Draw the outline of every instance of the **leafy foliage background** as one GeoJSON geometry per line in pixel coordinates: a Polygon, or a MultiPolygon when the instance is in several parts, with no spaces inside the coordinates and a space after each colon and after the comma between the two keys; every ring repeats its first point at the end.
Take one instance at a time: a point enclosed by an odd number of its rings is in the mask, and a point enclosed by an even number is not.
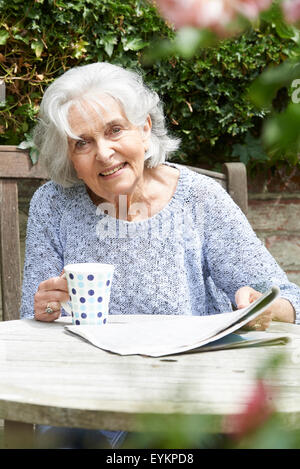
{"type": "MultiPolygon", "coordinates": [[[[17,144],[28,138],[36,118],[43,91],[54,79],[70,67],[98,61],[108,61],[139,70],[146,80],[162,97],[170,131],[182,139],[182,145],[174,159],[196,165],[217,169],[225,161],[244,161],[251,170],[262,165],[296,165],[297,161],[289,160],[288,154],[273,155],[265,152],[260,141],[261,129],[264,117],[272,111],[256,108],[246,93],[250,85],[269,64],[277,65],[294,54],[295,42],[287,29],[271,21],[261,22],[259,26],[248,29],[242,36],[226,40],[213,47],[208,47],[189,59],[180,57],[176,54],[150,62],[146,60],[154,45],[165,39],[174,37],[174,31],[158,15],[154,7],[144,0],[74,0],[70,2],[59,0],[0,0],[0,76],[6,83],[6,103],[0,107],[0,144],[17,144]]],[[[272,106],[278,110],[285,108],[289,100],[289,89],[280,89],[272,106]]]]}

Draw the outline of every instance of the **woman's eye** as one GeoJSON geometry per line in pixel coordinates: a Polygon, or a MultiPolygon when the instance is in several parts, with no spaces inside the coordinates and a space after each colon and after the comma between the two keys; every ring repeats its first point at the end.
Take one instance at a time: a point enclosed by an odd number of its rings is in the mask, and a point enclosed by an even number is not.
{"type": "Polygon", "coordinates": [[[119,127],[114,127],[112,128],[112,132],[115,136],[116,135],[121,132],[121,128],[119,127]]]}
{"type": "Polygon", "coordinates": [[[86,147],[88,144],[88,142],[84,140],[79,140],[75,143],[75,147],[77,150],[81,150],[85,148],[86,148],[86,147]]]}

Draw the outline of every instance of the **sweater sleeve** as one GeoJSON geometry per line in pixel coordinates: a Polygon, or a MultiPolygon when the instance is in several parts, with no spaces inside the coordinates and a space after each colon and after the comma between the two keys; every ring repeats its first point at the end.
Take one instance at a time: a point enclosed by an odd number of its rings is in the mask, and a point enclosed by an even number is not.
{"type": "Polygon", "coordinates": [[[295,323],[300,325],[300,288],[288,280],[287,276],[254,232],[246,217],[224,189],[218,183],[212,182],[205,197],[207,206],[205,212],[205,250],[206,260],[210,275],[217,287],[221,288],[228,296],[233,304],[235,304],[235,293],[241,286],[249,286],[263,293],[273,285],[277,285],[281,291],[281,297],[289,300],[295,309],[296,317],[295,323]]]}
{"type": "Polygon", "coordinates": [[[34,317],[34,296],[41,282],[51,277],[60,275],[63,268],[63,251],[59,236],[59,230],[61,214],[61,195],[59,190],[54,183],[49,182],[38,189],[33,196],[30,204],[27,228],[23,277],[21,309],[20,314],[22,318],[30,318],[34,317]]]}

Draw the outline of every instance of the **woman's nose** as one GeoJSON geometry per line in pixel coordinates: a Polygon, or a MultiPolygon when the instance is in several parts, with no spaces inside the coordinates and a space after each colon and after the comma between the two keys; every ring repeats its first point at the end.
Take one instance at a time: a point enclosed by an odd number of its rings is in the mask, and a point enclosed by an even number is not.
{"type": "Polygon", "coordinates": [[[99,139],[97,142],[96,153],[96,159],[104,161],[110,159],[113,154],[114,154],[114,150],[111,142],[107,140],[103,139],[99,139]]]}

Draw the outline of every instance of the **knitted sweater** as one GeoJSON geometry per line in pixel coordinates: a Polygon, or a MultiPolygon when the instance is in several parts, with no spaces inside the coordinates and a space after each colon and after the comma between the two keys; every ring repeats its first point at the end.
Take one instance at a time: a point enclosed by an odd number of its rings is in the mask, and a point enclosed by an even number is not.
{"type": "MultiPolygon", "coordinates": [[[[110,314],[155,314],[204,315],[231,311],[235,301],[234,295],[238,288],[248,285],[264,293],[273,283],[279,286],[283,296],[293,304],[297,317],[296,322],[300,324],[300,289],[289,281],[284,273],[254,233],[245,216],[219,184],[207,177],[180,167],[180,174],[176,190],[171,200],[159,213],[147,220],[131,222],[115,218],[105,213],[105,207],[97,208],[91,201],[84,185],[79,185],[66,189],[53,182],[48,182],[36,191],[31,201],[27,232],[21,312],[21,318],[32,318],[34,314],[33,299],[40,282],[51,277],[60,275],[64,265],[79,262],[96,262],[114,264],[115,268],[110,299],[110,314]]],[[[110,432],[102,430],[102,434],[109,440],[112,447],[119,446],[125,437],[125,432],[110,432]]],[[[43,431],[49,431],[49,427],[44,427],[43,431]]]]}
{"type": "Polygon", "coordinates": [[[118,219],[105,212],[105,207],[96,207],[91,200],[83,184],[66,189],[51,181],[39,188],[31,200],[27,232],[21,312],[21,318],[31,318],[34,314],[33,302],[35,293],[41,281],[59,275],[66,264],[82,262],[95,262],[115,264],[115,272],[113,277],[109,310],[110,314],[156,314],[205,315],[231,311],[235,301],[235,293],[240,287],[248,285],[264,293],[273,283],[280,287],[282,296],[291,302],[296,312],[296,323],[300,323],[300,288],[291,282],[255,234],[245,216],[222,187],[210,178],[173,164],[180,172],[176,190],[171,200],[159,213],[148,219],[134,222],[118,219]]]}

